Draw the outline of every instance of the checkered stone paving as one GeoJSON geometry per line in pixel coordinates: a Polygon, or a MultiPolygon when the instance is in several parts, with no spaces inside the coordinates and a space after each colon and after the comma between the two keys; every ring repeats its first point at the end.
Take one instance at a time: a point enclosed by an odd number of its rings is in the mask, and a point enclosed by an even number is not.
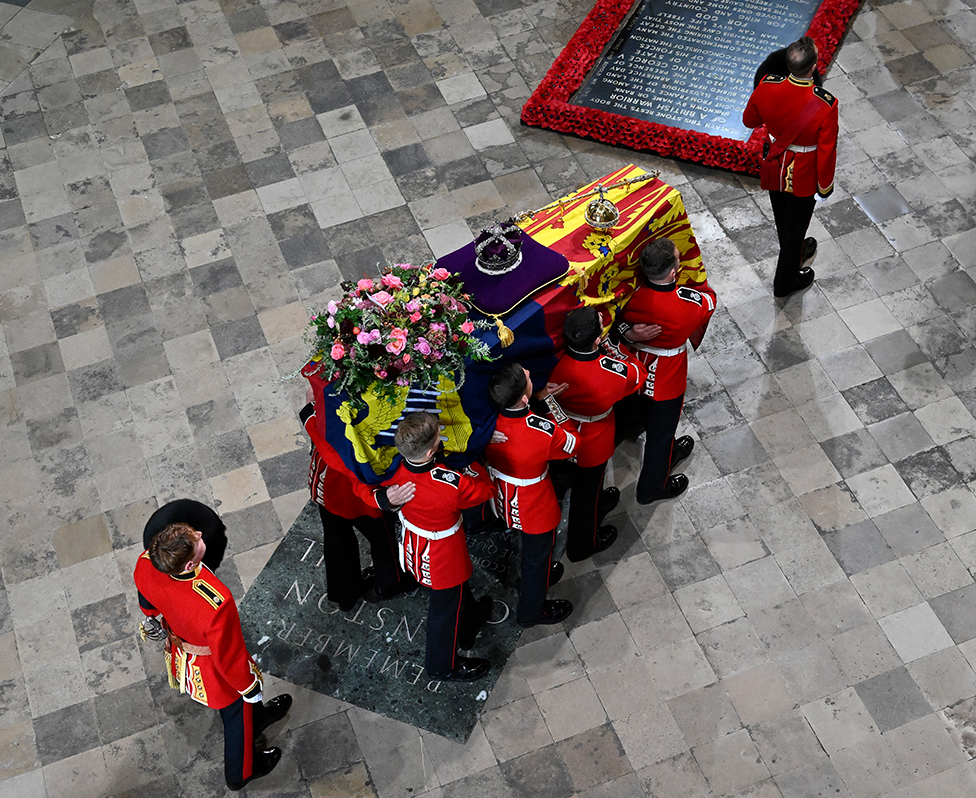
{"type": "Polygon", "coordinates": [[[841,102],[837,190],[814,214],[817,283],[802,295],[778,302],[769,295],[776,244],[768,201],[754,180],[519,126],[519,108],[593,5],[586,0],[20,0],[0,4],[0,435],[0,499],[7,520],[0,537],[0,798],[223,794],[218,715],[168,690],[157,645],[138,642],[132,573],[145,521],[157,505],[182,495],[216,506],[228,525],[229,547],[219,575],[242,600],[306,503],[307,444],[297,417],[305,389],[291,376],[303,361],[306,312],[337,296],[339,284],[390,260],[419,262],[465,245],[486,221],[530,209],[628,163],[656,170],[682,193],[721,304],[691,371],[682,431],[697,438],[685,496],[653,507],[633,502],[639,448],[625,443],[613,460],[620,540],[592,561],[570,565],[553,594],[577,605],[566,624],[525,631],[465,745],[272,677],[266,691],[294,693],[294,709],[269,735],[285,751],[279,767],[247,792],[279,796],[618,798],[920,798],[971,793],[976,785],[969,735],[976,692],[976,353],[976,137],[976,13],[970,0],[866,0],[853,21],[825,83],[841,102]]]}

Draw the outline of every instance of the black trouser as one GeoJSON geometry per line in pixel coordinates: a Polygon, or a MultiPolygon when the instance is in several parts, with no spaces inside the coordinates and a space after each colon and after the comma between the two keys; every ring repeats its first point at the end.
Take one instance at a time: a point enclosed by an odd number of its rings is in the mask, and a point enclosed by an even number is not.
{"type": "Polygon", "coordinates": [[[645,442],[642,468],[637,483],[636,492],[637,500],[646,503],[662,498],[664,490],[670,471],[670,464],[675,432],[680,419],[683,400],[683,395],[669,400],[653,400],[647,397],[642,397],[645,422],[645,442]]]}
{"type": "Polygon", "coordinates": [[[770,197],[780,249],[773,286],[774,294],[781,295],[788,293],[796,288],[799,271],[803,263],[803,244],[812,216],[815,204],[815,197],[798,197],[790,193],[778,191],[769,191],[770,197]]]}
{"type": "Polygon", "coordinates": [[[476,621],[475,602],[467,580],[461,584],[454,587],[434,590],[429,588],[425,667],[429,675],[435,678],[446,675],[454,668],[460,640],[476,621]]]}
{"type": "Polygon", "coordinates": [[[246,702],[241,697],[235,701],[219,711],[224,731],[224,755],[225,777],[228,787],[239,786],[253,774],[254,737],[254,705],[246,702]]]}
{"type": "Polygon", "coordinates": [[[377,587],[383,590],[394,588],[405,577],[399,568],[392,514],[385,513],[379,518],[363,516],[350,520],[337,515],[318,505],[323,528],[324,558],[326,571],[327,593],[329,600],[342,604],[353,602],[362,594],[364,588],[361,573],[358,539],[353,527],[357,528],[369,542],[377,587]]]}
{"type": "Polygon", "coordinates": [[[598,523],[598,505],[606,468],[606,462],[597,466],[581,467],[571,463],[570,484],[571,494],[568,521],[566,554],[569,560],[576,562],[586,559],[594,553],[598,523]]]}
{"type": "Polygon", "coordinates": [[[517,612],[517,621],[531,623],[540,620],[543,616],[543,606],[548,589],[552,563],[552,554],[555,538],[555,529],[547,533],[537,534],[520,533],[521,550],[521,582],[517,612]]]}

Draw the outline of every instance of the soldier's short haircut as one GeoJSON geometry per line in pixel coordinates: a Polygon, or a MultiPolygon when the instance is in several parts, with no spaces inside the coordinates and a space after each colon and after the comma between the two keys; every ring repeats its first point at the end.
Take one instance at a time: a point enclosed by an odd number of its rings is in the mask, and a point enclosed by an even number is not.
{"type": "Polygon", "coordinates": [[[440,431],[437,416],[431,413],[417,412],[408,414],[399,424],[394,437],[395,445],[399,453],[405,458],[414,462],[420,462],[431,448],[437,448],[440,436],[440,431]]]}
{"type": "Polygon", "coordinates": [[[679,257],[676,245],[668,238],[655,239],[645,246],[640,256],[640,265],[645,278],[649,280],[659,280],[666,276],[669,271],[676,266],[679,261],[679,257]]]}
{"type": "Polygon", "coordinates": [[[196,546],[195,531],[192,527],[184,523],[174,523],[167,526],[153,537],[148,550],[150,560],[155,568],[162,573],[173,575],[183,572],[186,565],[193,557],[196,546]]]}
{"type": "Polygon", "coordinates": [[[602,324],[600,314],[594,306],[587,306],[573,310],[568,314],[564,326],[564,337],[567,345],[577,351],[586,352],[591,350],[595,341],[602,331],[602,324]]]}
{"type": "Polygon", "coordinates": [[[518,400],[524,395],[527,385],[527,381],[522,366],[513,362],[504,366],[494,373],[490,380],[488,389],[489,399],[497,411],[513,407],[518,400]]]}
{"type": "Polygon", "coordinates": [[[792,75],[798,77],[805,77],[817,63],[817,50],[813,38],[806,36],[788,45],[786,54],[787,66],[792,75]]]}

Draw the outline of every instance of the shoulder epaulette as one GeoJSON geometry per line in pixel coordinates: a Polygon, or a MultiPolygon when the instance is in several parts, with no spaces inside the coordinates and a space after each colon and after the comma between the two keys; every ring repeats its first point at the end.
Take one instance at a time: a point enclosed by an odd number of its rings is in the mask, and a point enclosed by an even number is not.
{"type": "Polygon", "coordinates": [[[763,78],[762,83],[782,83],[787,79],[786,76],[782,76],[778,75],[768,74],[763,78]]]}
{"type": "Polygon", "coordinates": [[[544,433],[551,436],[553,434],[554,426],[553,422],[547,420],[539,416],[533,414],[528,416],[526,420],[527,425],[544,433]]]}
{"type": "Polygon", "coordinates": [[[439,467],[435,467],[431,472],[431,478],[438,481],[456,488],[459,483],[459,476],[457,472],[449,469],[439,467]]]}
{"type": "Polygon", "coordinates": [[[837,101],[835,96],[821,87],[815,86],[813,90],[814,95],[818,97],[832,107],[837,101]]]}
{"type": "Polygon", "coordinates": [[[627,368],[626,364],[608,356],[604,356],[599,361],[602,369],[624,376],[627,376],[627,368]]]}
{"type": "Polygon", "coordinates": [[[225,599],[219,590],[204,580],[198,578],[193,580],[192,585],[192,589],[203,598],[216,610],[221,606],[225,599]]]}

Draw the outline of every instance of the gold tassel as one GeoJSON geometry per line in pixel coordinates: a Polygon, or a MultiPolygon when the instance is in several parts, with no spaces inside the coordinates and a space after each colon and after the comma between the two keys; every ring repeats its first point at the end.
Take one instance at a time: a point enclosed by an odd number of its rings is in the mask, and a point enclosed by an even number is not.
{"type": "Polygon", "coordinates": [[[495,322],[498,328],[498,336],[501,347],[506,348],[514,342],[514,335],[511,329],[506,326],[500,317],[495,317],[495,322]]]}
{"type": "Polygon", "coordinates": [[[174,676],[172,664],[172,653],[169,651],[165,651],[164,658],[165,667],[168,678],[170,688],[182,692],[181,687],[174,676]]]}

